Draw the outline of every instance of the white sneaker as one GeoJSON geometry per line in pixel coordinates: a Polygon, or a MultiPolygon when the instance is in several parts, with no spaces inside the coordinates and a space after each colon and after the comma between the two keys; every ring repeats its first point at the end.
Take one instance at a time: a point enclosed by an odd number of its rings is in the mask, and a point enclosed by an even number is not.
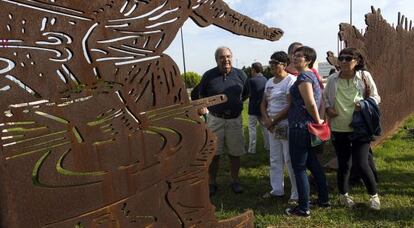
{"type": "Polygon", "coordinates": [[[380,200],[378,194],[374,194],[376,195],[372,195],[370,198],[370,208],[374,210],[380,210],[380,200]]]}
{"type": "Polygon", "coordinates": [[[349,193],[345,193],[345,194],[342,195],[342,193],[339,197],[339,201],[341,205],[351,208],[352,207],[355,205],[355,202],[354,202],[352,197],[347,194],[349,193]]]}
{"type": "Polygon", "coordinates": [[[291,205],[298,205],[298,199],[292,199],[292,198],[288,200],[288,204],[291,205]]]}

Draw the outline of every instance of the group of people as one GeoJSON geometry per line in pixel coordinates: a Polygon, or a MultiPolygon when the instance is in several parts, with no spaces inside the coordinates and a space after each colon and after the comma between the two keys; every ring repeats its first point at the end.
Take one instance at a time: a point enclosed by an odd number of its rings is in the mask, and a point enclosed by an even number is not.
{"type": "Polygon", "coordinates": [[[349,179],[351,163],[359,172],[370,196],[370,208],[380,210],[380,202],[377,192],[375,177],[368,163],[368,159],[372,137],[379,128],[379,116],[372,117],[373,109],[378,112],[379,97],[375,83],[371,75],[365,68],[364,59],[359,50],[352,48],[344,48],[338,55],[340,71],[330,75],[325,88],[318,73],[313,67],[317,57],[314,49],[296,42],[289,46],[288,53],[280,51],[271,54],[269,65],[272,78],[267,79],[262,75],[263,68],[260,63],[253,63],[251,67],[252,76],[249,80],[243,71],[232,66],[232,51],[226,47],[221,47],[216,50],[215,55],[217,66],[204,74],[197,90],[200,97],[207,97],[219,94],[225,94],[229,101],[208,108],[207,125],[217,135],[217,150],[209,168],[209,189],[211,197],[219,190],[216,180],[220,157],[225,152],[229,155],[231,180],[230,187],[234,193],[242,193],[243,189],[239,181],[240,158],[245,152],[241,113],[243,109],[243,102],[249,97],[249,134],[248,153],[256,153],[256,126],[258,122],[264,129],[263,134],[265,150],[269,151],[270,165],[269,173],[271,190],[261,197],[266,198],[284,196],[284,168],[287,168],[291,184],[289,207],[284,211],[288,215],[310,217],[310,206],[330,207],[326,176],[318,158],[323,146],[311,146],[311,136],[306,125],[310,123],[321,124],[328,120],[332,133],[332,142],[336,151],[338,162],[337,180],[340,204],[351,208],[355,203],[349,193],[349,179]],[[317,187],[318,197],[314,203],[310,201],[310,190],[307,170],[310,171],[317,187]],[[361,117],[365,114],[370,112],[371,120],[367,125],[361,117]]]}

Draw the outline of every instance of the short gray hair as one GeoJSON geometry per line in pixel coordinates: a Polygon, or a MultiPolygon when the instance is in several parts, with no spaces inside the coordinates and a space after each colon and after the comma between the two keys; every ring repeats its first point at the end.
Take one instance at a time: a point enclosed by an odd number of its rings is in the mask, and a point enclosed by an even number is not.
{"type": "Polygon", "coordinates": [[[220,46],[222,47],[218,47],[215,52],[215,60],[219,59],[218,58],[219,53],[223,50],[228,50],[232,55],[232,53],[231,49],[225,46],[220,46]]]}
{"type": "Polygon", "coordinates": [[[303,46],[303,44],[299,42],[294,42],[290,44],[288,48],[288,55],[293,55],[295,49],[301,46],[303,46]]]}

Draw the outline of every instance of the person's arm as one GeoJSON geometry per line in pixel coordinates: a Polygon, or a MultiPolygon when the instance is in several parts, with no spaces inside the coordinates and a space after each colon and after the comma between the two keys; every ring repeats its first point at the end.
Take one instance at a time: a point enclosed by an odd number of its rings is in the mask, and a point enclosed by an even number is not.
{"type": "Polygon", "coordinates": [[[279,112],[278,115],[275,116],[275,121],[279,122],[287,118],[289,109],[290,109],[291,103],[291,96],[289,92],[291,87],[292,87],[296,80],[296,78],[295,78],[291,80],[290,81],[286,89],[285,94],[286,92],[287,105],[284,109],[279,112]]]}
{"type": "Polygon", "coordinates": [[[268,116],[267,112],[266,108],[267,109],[268,102],[267,101],[265,95],[263,95],[262,100],[260,105],[261,119],[262,122],[265,127],[269,130],[271,129],[272,125],[272,119],[268,116]]]}
{"type": "Polygon", "coordinates": [[[286,107],[278,113],[275,117],[271,118],[267,115],[267,113],[266,109],[268,104],[264,95],[263,97],[260,108],[261,112],[262,119],[261,119],[265,127],[269,130],[279,122],[287,118],[287,117],[291,102],[291,98],[290,94],[287,94],[287,99],[288,103],[287,107],[286,107]]]}
{"type": "Polygon", "coordinates": [[[198,92],[199,98],[203,98],[208,96],[207,93],[207,81],[206,77],[207,78],[205,74],[204,73],[199,84],[198,85],[198,92]]]}
{"type": "Polygon", "coordinates": [[[371,74],[369,72],[365,71],[365,75],[367,76],[370,88],[371,93],[370,96],[372,98],[377,102],[377,106],[381,101],[381,99],[378,93],[378,91],[375,83],[373,79],[371,74]]]}
{"type": "Polygon", "coordinates": [[[333,107],[329,107],[325,109],[325,111],[326,115],[330,118],[334,118],[338,116],[338,114],[334,108],[333,107]]]}
{"type": "Polygon", "coordinates": [[[287,98],[288,106],[283,109],[275,116],[273,120],[274,120],[275,124],[287,118],[288,113],[291,103],[291,98],[290,94],[287,94],[287,98]]]}
{"type": "MultiPolygon", "coordinates": [[[[205,74],[204,74],[201,79],[200,83],[196,86],[198,91],[197,90],[198,99],[202,98],[207,97],[207,93],[206,84],[207,84],[205,74]]],[[[204,115],[208,113],[208,108],[206,107],[204,107],[197,110],[199,116],[204,115]]]]}
{"type": "Polygon", "coordinates": [[[332,85],[333,81],[332,78],[329,78],[326,86],[323,92],[323,97],[324,97],[323,101],[325,105],[325,114],[330,118],[334,118],[339,115],[338,114],[335,109],[330,102],[329,98],[329,94],[333,88],[332,85]]]}
{"type": "Polygon", "coordinates": [[[307,111],[312,117],[316,123],[320,124],[324,122],[319,116],[318,107],[315,100],[313,94],[314,96],[312,85],[310,82],[303,81],[305,82],[300,83],[299,86],[299,91],[301,96],[304,101],[305,106],[307,111]]]}
{"type": "Polygon", "coordinates": [[[200,99],[200,83],[198,84],[192,89],[190,95],[191,93],[191,100],[194,100],[192,101],[199,99],[200,99]]]}
{"type": "Polygon", "coordinates": [[[242,100],[243,102],[249,98],[250,90],[250,84],[249,80],[250,81],[247,77],[248,76],[244,73],[245,72],[241,70],[242,76],[244,79],[243,89],[242,96],[242,100]]]}

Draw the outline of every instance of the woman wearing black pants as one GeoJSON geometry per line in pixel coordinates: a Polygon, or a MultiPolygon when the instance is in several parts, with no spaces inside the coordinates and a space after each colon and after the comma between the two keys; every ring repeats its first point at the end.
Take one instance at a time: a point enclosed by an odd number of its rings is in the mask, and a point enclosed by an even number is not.
{"type": "Polygon", "coordinates": [[[354,112],[361,112],[360,100],[369,99],[378,105],[380,101],[376,86],[369,72],[364,70],[365,69],[363,57],[357,49],[353,48],[345,48],[340,53],[338,58],[341,71],[330,76],[326,87],[324,93],[326,109],[326,113],[330,119],[330,126],[333,134],[332,141],[336,151],[338,162],[337,182],[340,195],[340,204],[351,207],[355,204],[352,198],[349,194],[349,188],[350,162],[352,156],[352,165],[356,167],[359,171],[370,196],[370,207],[376,210],[380,210],[380,201],[377,192],[375,177],[369,165],[368,160],[370,144],[370,140],[355,137],[355,130],[351,125],[354,112]]]}

